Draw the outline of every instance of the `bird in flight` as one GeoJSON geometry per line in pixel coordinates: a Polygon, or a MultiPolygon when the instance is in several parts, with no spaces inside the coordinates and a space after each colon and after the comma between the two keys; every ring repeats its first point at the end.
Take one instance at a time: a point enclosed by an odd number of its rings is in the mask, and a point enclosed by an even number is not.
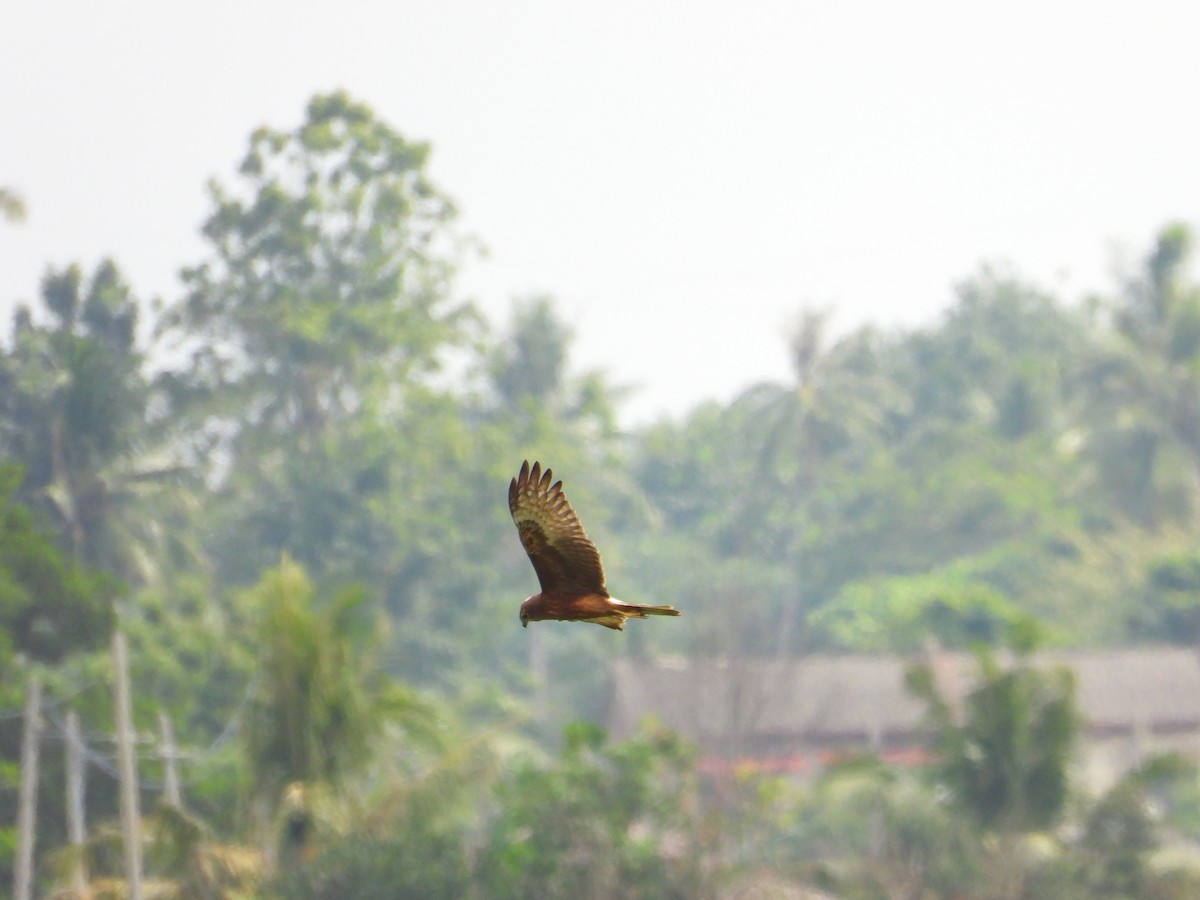
{"type": "Polygon", "coordinates": [[[520,608],[520,621],[525,628],[529,622],[549,619],[590,622],[621,631],[626,618],[644,618],[649,615],[680,616],[681,612],[670,606],[649,606],[629,604],[611,597],[606,589],[600,556],[594,544],[588,539],[576,514],[562,490],[562,481],[554,482],[549,467],[543,474],[537,461],[531,467],[526,459],[509,487],[509,507],[523,546],[537,574],[542,592],[525,599],[520,608]]]}

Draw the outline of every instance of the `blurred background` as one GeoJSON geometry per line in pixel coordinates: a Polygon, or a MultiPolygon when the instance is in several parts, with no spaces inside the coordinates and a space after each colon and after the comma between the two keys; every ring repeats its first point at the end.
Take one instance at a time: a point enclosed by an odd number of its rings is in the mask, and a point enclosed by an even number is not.
{"type": "Polygon", "coordinates": [[[1200,283],[1193,269],[1200,123],[1189,115],[1200,10],[1186,3],[953,5],[611,4],[602,11],[543,3],[281,4],[70,8],[20,1],[4,11],[0,115],[0,868],[17,896],[337,897],[993,897],[1194,896],[1200,888],[1200,550],[1200,283]],[[566,622],[519,627],[517,606],[537,585],[505,506],[507,484],[526,457],[552,467],[601,552],[616,597],[679,607],[682,619],[633,621],[624,633],[566,622]],[[120,719],[118,644],[127,642],[131,722],[120,719]]]}

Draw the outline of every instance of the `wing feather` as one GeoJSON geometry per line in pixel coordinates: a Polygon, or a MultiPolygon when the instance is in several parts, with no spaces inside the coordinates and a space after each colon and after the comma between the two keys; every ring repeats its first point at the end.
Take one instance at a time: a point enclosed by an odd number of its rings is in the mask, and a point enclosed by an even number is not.
{"type": "Polygon", "coordinates": [[[509,507],[522,544],[536,572],[543,593],[560,591],[596,593],[607,596],[601,559],[596,547],[587,537],[577,515],[562,490],[562,481],[554,482],[551,468],[542,472],[538,461],[531,468],[527,460],[509,486],[509,507]]]}

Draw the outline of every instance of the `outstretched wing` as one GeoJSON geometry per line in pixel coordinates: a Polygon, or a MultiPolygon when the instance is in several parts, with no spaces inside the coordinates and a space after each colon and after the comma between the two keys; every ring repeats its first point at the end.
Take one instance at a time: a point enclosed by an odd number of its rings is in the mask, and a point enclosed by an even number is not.
{"type": "Polygon", "coordinates": [[[548,467],[542,475],[540,463],[535,462],[531,468],[525,460],[517,477],[511,481],[509,489],[509,507],[523,546],[533,565],[543,592],[595,593],[607,596],[601,559],[595,546],[587,537],[577,516],[562,490],[562,481],[552,483],[552,472],[548,467]]]}

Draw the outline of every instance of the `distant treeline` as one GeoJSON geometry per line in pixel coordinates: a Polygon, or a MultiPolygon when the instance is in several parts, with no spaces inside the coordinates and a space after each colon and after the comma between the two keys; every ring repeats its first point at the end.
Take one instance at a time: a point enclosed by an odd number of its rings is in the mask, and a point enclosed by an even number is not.
{"type": "MultiPolygon", "coordinates": [[[[1067,299],[987,266],[963,282],[938,324],[917,330],[862,329],[834,338],[827,311],[800,309],[786,341],[794,376],[629,432],[618,427],[621,393],[604,374],[572,365],[572,330],[549,297],[516,298],[510,320],[497,327],[457,295],[455,271],[472,246],[457,227],[457,209],[425,173],[429,147],[406,139],[361,104],[341,93],[314,97],[299,128],[255,131],[240,169],[212,186],[203,258],[181,262],[181,293],[151,306],[108,260],[92,270],[52,262],[35,302],[18,310],[0,352],[0,667],[0,709],[19,710],[22,667],[43,665],[51,692],[73,696],[84,720],[111,731],[100,648],[116,621],[128,633],[139,717],[169,710],[182,742],[207,747],[236,718],[243,739],[194,778],[193,806],[204,819],[243,838],[275,817],[287,783],[333,784],[379,765],[372,740],[420,748],[375,770],[374,795],[485,726],[553,740],[562,722],[602,716],[606,661],[623,654],[790,656],[819,650],[915,650],[927,645],[1111,645],[1151,641],[1196,642],[1200,630],[1200,285],[1189,278],[1192,232],[1176,223],[1149,237],[1145,258],[1104,296],[1067,299]],[[554,467],[602,552],[614,595],[682,609],[681,620],[636,622],[623,634],[553,622],[521,630],[516,609],[536,584],[504,505],[507,482],[526,457],[554,467]]],[[[0,721],[0,758],[16,760],[16,719],[0,721]]],[[[43,820],[62,830],[52,793],[43,820]]],[[[112,813],[113,791],[101,787],[95,803],[112,813]]]]}

